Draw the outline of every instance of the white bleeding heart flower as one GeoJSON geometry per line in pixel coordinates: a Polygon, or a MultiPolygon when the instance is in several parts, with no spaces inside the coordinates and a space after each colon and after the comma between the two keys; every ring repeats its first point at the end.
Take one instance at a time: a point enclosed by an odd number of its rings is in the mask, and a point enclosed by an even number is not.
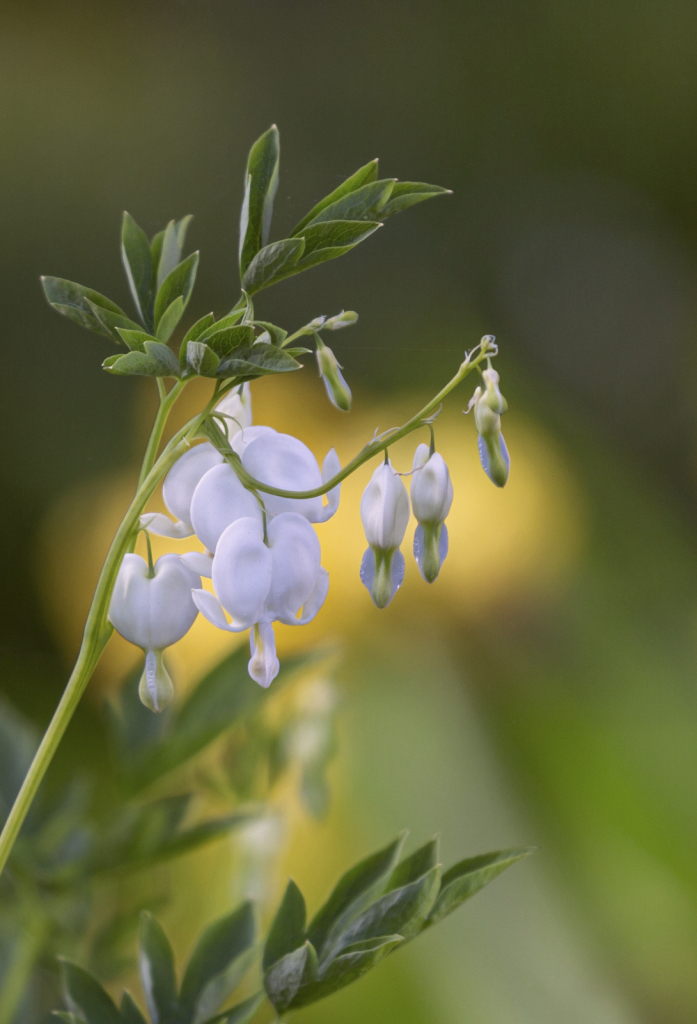
{"type": "Polygon", "coordinates": [[[250,641],[252,656],[249,663],[250,676],[266,688],[279,672],[279,664],[275,651],[275,640],[271,623],[276,620],[291,625],[302,625],[314,618],[326,598],[329,580],[327,572],[321,566],[319,541],[308,520],[297,513],[281,513],[268,522],[266,543],[261,521],[253,517],[242,517],[227,527],[218,540],[213,561],[212,577],[215,594],[199,589],[193,591],[193,599],[204,616],[219,628],[236,633],[251,627],[250,641]],[[229,624],[225,612],[232,617],[229,624]]]}
{"type": "Polygon", "coordinates": [[[154,711],[161,711],[173,698],[173,686],[163,662],[163,650],[184,637],[197,617],[198,610],[192,597],[192,589],[200,587],[201,579],[178,554],[166,554],[156,561],[152,577],[146,560],[135,554],[125,554],[114,588],[108,615],[109,620],[124,638],[144,650],[146,655],[145,667],[139,686],[140,700],[154,711]]]}
{"type": "Polygon", "coordinates": [[[192,448],[183,454],[171,468],[164,481],[162,491],[165,504],[169,511],[176,521],[161,513],[146,513],[140,517],[141,526],[153,534],[178,539],[193,535],[194,529],[191,520],[191,503],[196,487],[204,475],[213,467],[221,464],[224,460],[222,455],[208,441],[192,448]]]}
{"type": "MultiPolygon", "coordinates": [[[[330,480],[341,468],[337,454],[332,447],[325,458],[321,472],[315,456],[305,444],[291,435],[273,432],[269,432],[258,436],[247,444],[241,456],[244,468],[256,480],[282,490],[299,491],[314,490],[330,480]]],[[[327,505],[323,504],[322,497],[295,499],[281,497],[264,492],[262,496],[268,516],[293,512],[301,515],[311,522],[318,523],[327,521],[337,511],[340,494],[340,484],[327,493],[327,505]]]]}
{"type": "Polygon", "coordinates": [[[448,550],[448,533],[444,521],[450,510],[453,498],[453,489],[447,465],[439,453],[431,453],[428,445],[420,443],[415,452],[411,482],[411,499],[412,509],[418,522],[414,538],[414,555],[423,578],[428,582],[433,582],[437,577],[448,550]]]}
{"type": "Polygon", "coordinates": [[[232,440],[231,445],[232,448],[241,458],[250,443],[260,437],[276,435],[277,431],[270,427],[262,425],[242,429],[232,440]]]}
{"type": "Polygon", "coordinates": [[[409,498],[401,479],[389,462],[385,462],[376,469],[362,496],[360,509],[361,517],[369,547],[363,556],[360,572],[361,580],[368,589],[377,607],[382,608],[388,605],[403,582],[405,567],[404,558],[399,548],[404,537],[409,518],[409,498]]]}
{"type": "Polygon", "coordinates": [[[230,524],[241,518],[252,518],[262,524],[263,520],[261,507],[255,495],[242,484],[231,465],[225,462],[210,469],[202,478],[195,489],[191,503],[190,515],[193,528],[197,536],[209,551],[214,552],[221,535],[230,524]]]}

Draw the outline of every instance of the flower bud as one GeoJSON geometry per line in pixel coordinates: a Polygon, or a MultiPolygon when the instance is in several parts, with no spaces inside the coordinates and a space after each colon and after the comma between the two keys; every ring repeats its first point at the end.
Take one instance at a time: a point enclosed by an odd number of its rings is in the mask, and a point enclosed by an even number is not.
{"type": "Polygon", "coordinates": [[[308,328],[312,330],[317,330],[324,325],[327,317],[322,315],[315,318],[308,324],[308,328]]]}
{"type": "Polygon", "coordinates": [[[504,439],[501,433],[501,416],[507,409],[507,404],[499,389],[499,374],[490,367],[482,373],[485,389],[477,388],[470,404],[474,406],[474,414],[475,424],[479,433],[479,451],[481,464],[488,476],[496,486],[502,487],[507,483],[510,467],[510,459],[504,439]]]}
{"type": "Polygon", "coordinates": [[[341,368],[332,350],[322,342],[318,335],[316,354],[320,375],[323,380],[328,397],[334,406],[340,410],[346,412],[350,411],[352,400],[351,392],[341,372],[341,368]]]}
{"type": "Polygon", "coordinates": [[[358,314],[353,311],[344,311],[324,321],[324,329],[335,330],[342,329],[355,323],[358,319],[358,314]]]}
{"type": "Polygon", "coordinates": [[[427,444],[419,444],[414,457],[411,491],[412,508],[418,523],[414,538],[414,555],[423,578],[430,583],[436,579],[448,549],[448,534],[444,521],[450,510],[453,498],[453,490],[447,466],[438,452],[431,454],[427,444]]]}
{"type": "Polygon", "coordinates": [[[404,559],[399,549],[409,520],[409,499],[402,481],[388,461],[377,468],[363,494],[360,507],[361,517],[369,546],[362,560],[360,574],[361,580],[370,592],[376,607],[383,608],[389,604],[404,578],[404,559]]]}

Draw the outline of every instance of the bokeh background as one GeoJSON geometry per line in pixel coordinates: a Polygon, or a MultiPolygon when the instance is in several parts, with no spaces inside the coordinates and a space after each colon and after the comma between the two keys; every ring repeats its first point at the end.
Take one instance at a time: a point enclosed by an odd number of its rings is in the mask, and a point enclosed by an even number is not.
{"type": "MultiPolygon", "coordinates": [[[[686,1024],[697,1017],[697,657],[695,267],[697,252],[697,10],[691,2],[452,0],[328,4],[310,0],[133,0],[20,4],[5,0],[0,11],[2,294],[3,325],[0,679],[5,696],[40,726],[47,722],[66,676],[101,551],[129,493],[153,405],[148,383],[112,377],[99,370],[109,344],[60,319],[44,304],[37,281],[41,272],[75,279],[128,304],[118,253],[119,218],[124,207],[152,234],[170,218],[194,213],[190,242],[203,256],[190,314],[224,313],[237,296],[235,256],[242,174],[248,145],[273,121],[282,131],[282,166],[273,233],[276,238],[358,166],[379,155],[382,174],[443,184],[455,192],[397,218],[354,253],[264,293],[257,307],[265,317],[293,329],[317,314],[356,308],[361,323],[332,339],[355,395],[355,413],[347,420],[327,405],[311,366],[291,382],[266,381],[255,386],[256,420],[299,433],[321,457],[332,442],[344,459],[370,436],[422,405],[484,332],[497,334],[513,470],[505,492],[494,491],[477,466],[474,425],[460,415],[469,393],[450,400],[437,436],[455,479],[450,556],[437,585],[428,589],[413,567],[391,609],[377,614],[357,579],[362,544],[357,503],[365,476],[346,486],[339,515],[321,534],[333,589],[325,610],[302,637],[281,636],[281,648],[332,638],[346,653],[336,673],[342,696],[332,812],[318,825],[294,809],[284,836],[283,862],[316,904],[341,869],[406,826],[419,842],[440,831],[446,863],[491,848],[533,843],[540,849],[464,909],[360,983],[297,1020],[464,1024],[686,1024]]],[[[213,850],[181,861],[179,909],[167,912],[182,952],[191,945],[191,931],[230,906],[235,892],[224,855],[213,850]]],[[[76,717],[52,772],[107,773],[100,705],[131,657],[116,642],[76,717]]],[[[223,652],[224,642],[200,622],[173,656],[183,689],[223,652]]],[[[408,445],[394,455],[409,468],[408,445]]]]}

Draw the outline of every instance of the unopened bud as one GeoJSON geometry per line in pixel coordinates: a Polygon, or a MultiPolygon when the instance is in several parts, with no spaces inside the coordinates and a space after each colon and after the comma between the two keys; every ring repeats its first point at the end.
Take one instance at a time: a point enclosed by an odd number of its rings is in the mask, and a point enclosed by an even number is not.
{"type": "Polygon", "coordinates": [[[479,436],[479,451],[481,464],[488,476],[496,486],[502,487],[507,483],[510,467],[510,459],[501,430],[501,416],[507,409],[507,404],[499,389],[499,375],[490,365],[482,374],[486,390],[477,388],[469,407],[474,407],[474,417],[479,436]]]}
{"type": "Polygon", "coordinates": [[[173,701],[174,693],[174,687],[165,666],[162,651],[149,650],[146,654],[145,665],[139,684],[139,697],[143,704],[154,712],[160,712],[173,701]]]}
{"type": "Polygon", "coordinates": [[[317,347],[316,354],[320,375],[324,382],[328,397],[334,406],[340,410],[346,412],[350,411],[352,400],[352,394],[341,372],[341,368],[332,350],[323,343],[317,335],[317,347]]]}
{"type": "Polygon", "coordinates": [[[316,330],[322,327],[326,320],[326,316],[318,316],[311,321],[308,325],[308,329],[316,330]]]}
{"type": "Polygon", "coordinates": [[[501,393],[499,386],[500,377],[497,371],[490,367],[483,371],[482,375],[486,388],[483,399],[492,410],[500,415],[506,412],[508,407],[505,399],[501,393]]]}
{"type": "Polygon", "coordinates": [[[325,320],[324,325],[324,329],[335,330],[347,327],[358,321],[358,314],[353,311],[343,311],[331,318],[325,320]]]}

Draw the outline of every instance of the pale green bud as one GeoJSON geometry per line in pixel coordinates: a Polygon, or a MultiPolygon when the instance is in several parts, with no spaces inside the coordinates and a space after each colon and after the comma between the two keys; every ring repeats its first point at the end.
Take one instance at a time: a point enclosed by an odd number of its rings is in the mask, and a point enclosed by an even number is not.
{"type": "Polygon", "coordinates": [[[350,411],[352,400],[352,394],[341,372],[341,368],[332,350],[323,343],[317,335],[317,345],[316,354],[320,375],[324,382],[328,397],[334,406],[340,410],[346,412],[350,411]]]}
{"type": "Polygon", "coordinates": [[[325,316],[318,316],[311,321],[308,325],[308,329],[317,330],[321,328],[325,324],[326,318],[325,316]]]}
{"type": "Polygon", "coordinates": [[[486,473],[496,486],[502,487],[507,483],[510,467],[510,459],[501,430],[501,414],[507,410],[507,404],[499,389],[499,374],[490,367],[482,373],[486,389],[477,388],[469,407],[474,407],[475,424],[479,433],[479,452],[482,465],[486,473]]]}
{"type": "Polygon", "coordinates": [[[324,329],[335,330],[347,327],[358,321],[358,314],[353,311],[342,311],[342,312],[328,319],[324,323],[324,329]]]}
{"type": "Polygon", "coordinates": [[[499,386],[500,377],[497,371],[490,367],[483,371],[482,375],[486,388],[483,399],[492,410],[500,415],[506,412],[508,407],[505,399],[501,393],[499,386]]]}
{"type": "Polygon", "coordinates": [[[173,701],[174,694],[173,684],[164,664],[163,654],[161,650],[157,651],[149,650],[146,654],[145,667],[139,683],[139,697],[143,704],[154,712],[160,712],[173,701]]]}

